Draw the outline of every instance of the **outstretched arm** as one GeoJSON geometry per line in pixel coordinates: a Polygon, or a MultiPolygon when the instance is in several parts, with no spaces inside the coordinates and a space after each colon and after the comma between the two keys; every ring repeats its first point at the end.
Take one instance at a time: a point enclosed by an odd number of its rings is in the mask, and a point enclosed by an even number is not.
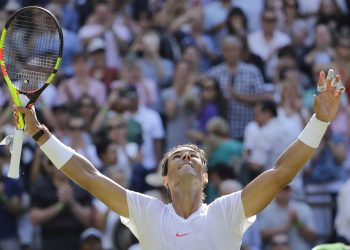
{"type": "Polygon", "coordinates": [[[333,120],[337,112],[341,95],[345,88],[339,88],[340,84],[340,78],[338,74],[334,81],[334,70],[329,70],[326,80],[324,72],[321,71],[318,86],[321,91],[323,86],[325,86],[325,91],[319,93],[314,100],[314,109],[315,115],[299,137],[278,159],[273,168],[263,173],[245,187],[242,192],[242,201],[246,217],[252,216],[258,213],[266,207],[272,200],[278,192],[292,180],[307,161],[311,159],[317,147],[314,142],[320,141],[329,122],[333,120]],[[316,128],[321,126],[323,129],[316,128]]]}
{"type": "Polygon", "coordinates": [[[83,188],[106,204],[106,205],[117,213],[125,217],[129,217],[126,194],[126,190],[121,186],[100,173],[88,160],[70,149],[57,140],[47,129],[43,129],[43,125],[37,120],[34,108],[29,109],[20,107],[14,107],[14,110],[24,113],[27,134],[32,137],[37,132],[42,129],[46,132],[39,138],[38,143],[42,149],[50,143],[53,142],[54,146],[57,150],[56,153],[51,147],[49,156],[46,151],[45,153],[54,164],[58,168],[67,176],[83,188]],[[53,160],[50,156],[54,156],[53,160]]]}

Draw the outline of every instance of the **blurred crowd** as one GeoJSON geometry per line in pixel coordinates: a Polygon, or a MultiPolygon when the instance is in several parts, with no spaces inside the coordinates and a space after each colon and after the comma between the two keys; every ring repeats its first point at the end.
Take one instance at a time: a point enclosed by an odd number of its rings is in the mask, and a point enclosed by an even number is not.
{"type": "MultiPolygon", "coordinates": [[[[332,123],[315,155],[293,182],[281,191],[270,205],[257,217],[257,222],[244,234],[242,250],[310,250],[315,244],[337,242],[350,243],[350,54],[350,0],[344,0],[136,0],[132,1],[98,0],[0,0],[0,29],[11,14],[22,6],[37,5],[45,7],[57,17],[63,29],[64,39],[63,60],[54,84],[47,88],[35,105],[40,120],[60,139],[92,162],[97,169],[126,188],[157,197],[165,202],[169,202],[167,194],[163,189],[158,164],[164,152],[179,144],[195,143],[205,149],[208,157],[209,183],[205,190],[207,204],[222,195],[240,190],[262,172],[271,168],[277,158],[297,137],[313,113],[312,108],[319,72],[332,68],[341,78],[346,88],[337,117],[332,123]]],[[[68,179],[49,162],[31,138],[26,138],[23,146],[20,180],[6,178],[10,155],[8,148],[0,147],[0,250],[111,250],[138,249],[137,240],[121,222],[118,215],[68,179]]],[[[1,74],[0,79],[0,139],[13,133],[12,102],[1,74]]]]}

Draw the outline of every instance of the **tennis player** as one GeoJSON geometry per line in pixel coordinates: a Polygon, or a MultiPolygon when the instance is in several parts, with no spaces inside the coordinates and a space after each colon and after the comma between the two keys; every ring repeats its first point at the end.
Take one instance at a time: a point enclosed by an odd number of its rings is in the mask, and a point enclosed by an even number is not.
{"type": "Polygon", "coordinates": [[[320,73],[317,95],[314,102],[314,114],[298,138],[279,158],[273,167],[256,178],[241,191],[219,198],[208,205],[203,203],[203,188],[208,182],[205,153],[194,145],[181,145],[169,151],[163,158],[161,164],[164,185],[169,191],[172,202],[167,205],[154,198],[128,190],[101,174],[90,162],[62,143],[37,120],[35,110],[18,107],[14,107],[15,111],[21,112],[25,115],[26,133],[37,141],[41,149],[59,170],[99,199],[117,213],[124,217],[123,221],[131,230],[140,242],[142,249],[152,250],[165,249],[169,250],[190,249],[221,249],[240,249],[242,235],[254,220],[256,215],[267,206],[279,191],[291,181],[302,167],[313,155],[330,123],[336,115],[341,95],[345,88],[341,86],[339,74],[334,78],[334,71],[330,69],[326,79],[324,71],[320,73]]]}

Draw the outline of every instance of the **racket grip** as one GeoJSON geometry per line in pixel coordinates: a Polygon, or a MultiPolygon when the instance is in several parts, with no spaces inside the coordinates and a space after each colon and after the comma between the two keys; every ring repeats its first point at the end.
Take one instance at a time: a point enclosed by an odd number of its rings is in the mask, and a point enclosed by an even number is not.
{"type": "Polygon", "coordinates": [[[14,133],[14,137],[12,145],[12,152],[11,156],[10,165],[7,177],[18,179],[19,177],[20,167],[20,163],[22,148],[24,136],[24,130],[22,129],[16,129],[14,133]]]}

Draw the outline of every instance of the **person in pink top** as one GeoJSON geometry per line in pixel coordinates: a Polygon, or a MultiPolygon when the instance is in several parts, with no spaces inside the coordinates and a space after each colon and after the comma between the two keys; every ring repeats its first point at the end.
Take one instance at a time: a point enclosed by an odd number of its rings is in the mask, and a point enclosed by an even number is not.
{"type": "Polygon", "coordinates": [[[89,76],[89,67],[87,62],[88,56],[84,53],[76,53],[73,58],[73,65],[74,73],[73,77],[68,79],[64,81],[59,85],[58,92],[57,103],[66,103],[75,102],[79,100],[84,94],[86,94],[94,98],[98,105],[101,106],[106,103],[106,89],[105,84],[89,76]]]}

